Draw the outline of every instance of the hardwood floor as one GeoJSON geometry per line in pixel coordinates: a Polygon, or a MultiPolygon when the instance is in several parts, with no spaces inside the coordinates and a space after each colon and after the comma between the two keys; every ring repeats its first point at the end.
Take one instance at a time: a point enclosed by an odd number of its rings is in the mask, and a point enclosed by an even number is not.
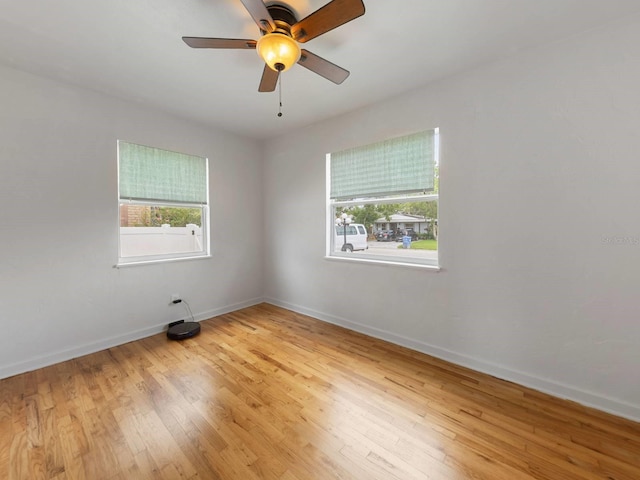
{"type": "Polygon", "coordinates": [[[595,479],[640,480],[640,424],[571,403],[269,305],[263,304],[202,322],[200,336],[180,342],[169,341],[163,334],[0,381],[0,479],[100,480],[175,479],[240,480],[268,479],[291,480],[342,479],[373,480],[441,479],[446,480],[595,479]]]}

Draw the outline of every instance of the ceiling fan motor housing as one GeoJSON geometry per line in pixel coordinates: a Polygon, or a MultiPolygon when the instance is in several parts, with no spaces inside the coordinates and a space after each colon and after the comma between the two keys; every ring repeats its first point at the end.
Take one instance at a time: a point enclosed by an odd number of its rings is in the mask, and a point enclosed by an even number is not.
{"type": "MultiPolygon", "coordinates": [[[[297,23],[297,19],[293,11],[287,6],[280,4],[274,4],[266,6],[276,26],[276,30],[272,33],[283,33],[291,37],[291,26],[297,23]]],[[[262,30],[263,35],[268,32],[262,30]]]]}

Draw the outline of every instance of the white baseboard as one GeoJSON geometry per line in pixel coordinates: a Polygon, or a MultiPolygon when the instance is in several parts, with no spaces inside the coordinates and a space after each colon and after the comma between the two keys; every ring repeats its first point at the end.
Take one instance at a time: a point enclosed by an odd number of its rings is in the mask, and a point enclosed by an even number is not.
{"type": "Polygon", "coordinates": [[[305,315],[361,333],[421,352],[443,360],[509,381],[561,398],[573,401],[583,405],[635,421],[640,423],[640,406],[630,404],[582,390],[578,388],[560,384],[553,381],[510,369],[506,367],[435,346],[388,331],[365,325],[332,315],[272,298],[264,298],[265,302],[305,315]]]}
{"type": "MultiPolygon", "coordinates": [[[[167,329],[167,324],[163,323],[107,338],[102,340],[81,345],[68,349],[58,351],[24,361],[5,366],[0,366],[0,379],[6,378],[52,365],[75,358],[86,355],[161,333],[167,329]]],[[[265,300],[261,297],[207,311],[194,314],[195,321],[200,321],[261,303],[265,300]]]]}
{"type": "Polygon", "coordinates": [[[241,302],[206,311],[194,316],[197,322],[228,313],[259,304],[265,302],[264,297],[259,297],[241,302]]]}

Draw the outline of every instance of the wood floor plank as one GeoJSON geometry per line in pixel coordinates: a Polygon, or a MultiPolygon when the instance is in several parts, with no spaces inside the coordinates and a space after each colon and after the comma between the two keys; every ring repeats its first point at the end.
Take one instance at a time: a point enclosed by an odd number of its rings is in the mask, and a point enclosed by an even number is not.
{"type": "Polygon", "coordinates": [[[0,381],[0,478],[12,480],[52,479],[59,480],[185,479],[228,480],[470,480],[640,480],[640,424],[488,376],[435,358],[270,305],[262,304],[201,322],[201,335],[178,343],[158,335],[0,381]]]}

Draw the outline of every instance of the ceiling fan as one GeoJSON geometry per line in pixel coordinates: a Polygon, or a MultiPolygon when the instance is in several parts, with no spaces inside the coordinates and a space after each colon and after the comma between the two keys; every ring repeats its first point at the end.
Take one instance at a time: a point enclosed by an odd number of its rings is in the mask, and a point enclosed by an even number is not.
{"type": "Polygon", "coordinates": [[[333,0],[301,20],[297,19],[292,9],[283,3],[270,2],[266,4],[261,0],[240,0],[260,29],[261,36],[259,40],[243,39],[191,37],[182,37],[183,41],[192,48],[249,49],[256,49],[261,58],[266,61],[259,87],[259,92],[271,92],[275,90],[280,73],[290,68],[296,63],[337,84],[341,84],[349,75],[348,71],[300,47],[298,43],[304,43],[352,20],[364,14],[365,8],[362,0],[333,0]]]}

